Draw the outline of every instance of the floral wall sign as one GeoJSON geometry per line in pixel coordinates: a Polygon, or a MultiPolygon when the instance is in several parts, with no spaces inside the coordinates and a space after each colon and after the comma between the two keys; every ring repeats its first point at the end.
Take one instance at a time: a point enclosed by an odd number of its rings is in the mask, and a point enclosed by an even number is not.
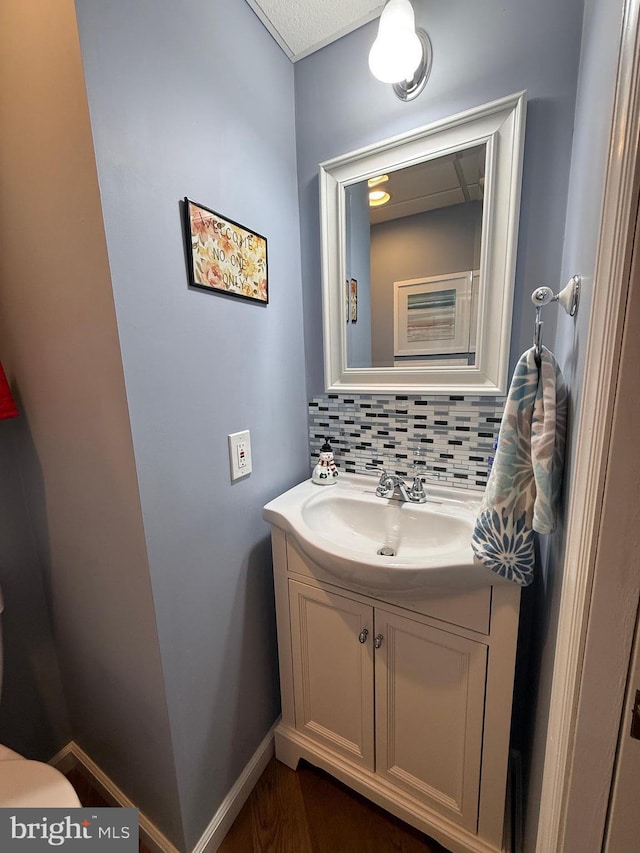
{"type": "Polygon", "coordinates": [[[189,282],[191,286],[223,293],[268,304],[267,242],[266,238],[185,197],[184,202],[185,230],[188,242],[188,260],[189,282]]]}

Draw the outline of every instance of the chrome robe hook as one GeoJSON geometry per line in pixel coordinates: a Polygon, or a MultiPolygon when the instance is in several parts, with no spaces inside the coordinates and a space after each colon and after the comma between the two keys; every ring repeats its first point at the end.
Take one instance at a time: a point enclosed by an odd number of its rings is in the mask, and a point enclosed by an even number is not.
{"type": "Polygon", "coordinates": [[[543,286],[536,289],[532,292],[531,300],[536,307],[541,307],[550,303],[556,301],[563,307],[566,313],[573,317],[577,311],[579,302],[581,279],[581,275],[574,275],[563,289],[556,294],[554,294],[551,288],[543,286]]]}
{"type": "Polygon", "coordinates": [[[543,322],[541,318],[541,308],[553,302],[558,302],[569,316],[575,316],[578,308],[581,282],[581,276],[576,274],[572,277],[564,288],[555,295],[550,287],[542,286],[533,291],[531,299],[536,308],[533,345],[535,349],[535,356],[538,362],[541,356],[543,322]]]}

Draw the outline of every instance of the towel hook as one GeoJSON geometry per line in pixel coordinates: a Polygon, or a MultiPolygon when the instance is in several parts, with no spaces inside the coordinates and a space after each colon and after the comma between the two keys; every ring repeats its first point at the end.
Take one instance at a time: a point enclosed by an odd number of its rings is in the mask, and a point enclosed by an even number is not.
{"type": "Polygon", "coordinates": [[[531,299],[536,308],[536,315],[534,329],[534,338],[533,343],[535,350],[536,359],[540,360],[541,352],[543,323],[541,319],[541,308],[553,302],[558,302],[570,317],[576,316],[579,302],[581,282],[581,276],[576,274],[572,276],[566,286],[555,295],[550,287],[542,286],[533,291],[531,299]]]}
{"type": "Polygon", "coordinates": [[[536,306],[536,315],[534,329],[534,336],[533,343],[535,350],[535,358],[539,361],[541,355],[543,322],[541,319],[541,306],[536,306]]]}
{"type": "Polygon", "coordinates": [[[554,294],[551,288],[543,286],[533,291],[531,298],[534,305],[541,307],[555,301],[559,302],[569,316],[575,316],[578,308],[580,292],[581,279],[581,275],[574,275],[563,289],[556,294],[554,294]]]}

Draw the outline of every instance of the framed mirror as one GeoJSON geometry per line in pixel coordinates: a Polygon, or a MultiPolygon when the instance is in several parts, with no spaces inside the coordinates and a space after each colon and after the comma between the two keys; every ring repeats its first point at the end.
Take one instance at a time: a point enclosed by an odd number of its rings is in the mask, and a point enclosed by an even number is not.
{"type": "Polygon", "coordinates": [[[521,92],[320,164],[320,190],[325,384],[329,392],[497,395],[506,393],[519,213],[526,98],[521,92]]]}

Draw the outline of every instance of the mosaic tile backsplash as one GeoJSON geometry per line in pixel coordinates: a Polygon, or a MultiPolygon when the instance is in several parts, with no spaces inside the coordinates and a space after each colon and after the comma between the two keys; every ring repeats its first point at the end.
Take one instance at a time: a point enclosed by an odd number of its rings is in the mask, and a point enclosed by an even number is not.
{"type": "Polygon", "coordinates": [[[498,435],[505,398],[477,396],[349,395],[328,394],[313,398],[309,405],[311,464],[315,465],[325,436],[329,438],[337,466],[345,472],[373,474],[372,465],[394,472],[399,476],[410,478],[418,467],[428,480],[437,480],[443,485],[482,490],[487,482],[489,458],[493,456],[494,442],[498,435]]]}

